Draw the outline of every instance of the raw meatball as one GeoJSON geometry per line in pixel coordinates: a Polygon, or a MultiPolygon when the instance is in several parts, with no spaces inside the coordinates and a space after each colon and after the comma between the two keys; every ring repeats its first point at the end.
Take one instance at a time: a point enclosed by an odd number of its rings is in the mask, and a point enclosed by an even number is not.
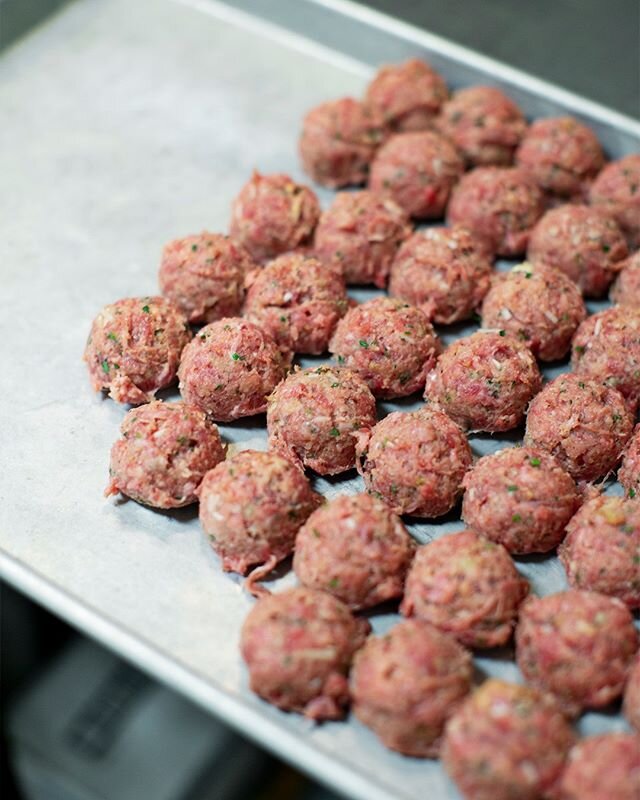
{"type": "Polygon", "coordinates": [[[512,684],[496,679],[490,679],[474,692],[447,724],[442,750],[443,765],[467,800],[538,800],[549,795],[559,779],[567,754],[574,741],[573,732],[552,698],[531,687],[512,684]]]}
{"type": "Polygon", "coordinates": [[[371,627],[366,620],[355,618],[344,603],[327,593],[300,587],[277,594],[264,596],[257,601],[244,622],[241,634],[241,652],[249,671],[251,689],[265,700],[284,710],[297,711],[314,720],[343,718],[349,700],[348,673],[354,652],[361,647],[371,627]]]}
{"type": "Polygon", "coordinates": [[[438,359],[436,367],[426,377],[425,399],[436,408],[445,412],[464,429],[476,431],[499,432],[510,430],[521,423],[530,400],[541,388],[542,378],[535,359],[528,347],[514,337],[490,331],[479,331],[472,335],[456,341],[448,347],[438,359]]]}
{"type": "Polygon", "coordinates": [[[389,285],[390,295],[416,305],[433,321],[440,324],[450,324],[468,319],[479,307],[489,288],[492,264],[484,248],[484,242],[476,238],[464,227],[456,225],[450,228],[434,227],[416,232],[400,248],[392,264],[389,285]]]}
{"type": "Polygon", "coordinates": [[[406,573],[414,551],[413,541],[401,521],[383,501],[366,494],[358,494],[351,496],[339,495],[314,512],[300,529],[295,542],[294,570],[301,584],[312,588],[325,590],[337,597],[354,609],[368,608],[402,595],[406,573]]]}
{"type": "Polygon", "coordinates": [[[515,151],[527,128],[527,123],[518,105],[497,88],[486,86],[474,86],[457,91],[444,106],[437,122],[438,129],[453,142],[465,158],[468,164],[507,166],[512,163],[515,151]]]}
{"type": "Polygon", "coordinates": [[[244,311],[245,316],[264,330],[278,343],[283,350],[309,354],[321,354],[327,350],[329,340],[338,321],[347,312],[348,302],[344,280],[337,271],[329,269],[316,259],[295,253],[290,253],[279,257],[249,276],[247,281],[248,289],[244,311]]]}
{"type": "Polygon", "coordinates": [[[206,472],[225,459],[225,448],[221,441],[217,428],[198,407],[179,402],[165,403],[157,401],[129,411],[121,424],[122,439],[115,442],[112,448],[109,471],[110,479],[105,496],[121,493],[149,506],[166,509],[182,507],[197,501],[197,490],[206,472]]]}
{"type": "Polygon", "coordinates": [[[640,246],[640,154],[631,154],[609,164],[602,170],[590,188],[589,199],[591,205],[600,208],[615,219],[627,237],[630,246],[634,249],[640,246]]]}
{"type": "Polygon", "coordinates": [[[590,378],[571,374],[563,374],[552,381],[535,397],[529,408],[526,425],[525,444],[532,447],[539,447],[557,458],[560,464],[578,481],[594,481],[604,476],[616,467],[625,446],[632,433],[633,420],[620,393],[590,378]]]}
{"type": "Polygon", "coordinates": [[[527,447],[505,448],[481,458],[463,480],[464,493],[462,509],[462,517],[466,524],[489,539],[502,545],[512,554],[544,553],[554,549],[563,538],[566,525],[580,505],[580,498],[575,482],[553,457],[541,449],[527,447]]]}
{"type": "Polygon", "coordinates": [[[162,293],[177,305],[192,323],[212,322],[224,317],[240,314],[244,297],[244,285],[246,274],[257,267],[245,249],[223,235],[205,232],[172,241],[164,247],[159,273],[159,284],[162,293]]]}
{"type": "Polygon", "coordinates": [[[412,217],[430,219],[442,217],[452,188],[463,173],[463,161],[451,143],[437,133],[425,131],[396,134],[381,146],[372,163],[369,184],[370,190],[389,195],[412,217]]]}
{"type": "Polygon", "coordinates": [[[417,131],[431,128],[442,104],[448,96],[447,86],[442,76],[427,63],[415,57],[399,65],[386,65],[379,70],[367,88],[365,101],[383,121],[389,129],[397,131],[417,131]]]}
{"type": "Polygon", "coordinates": [[[315,236],[315,254],[326,266],[334,266],[343,274],[347,284],[373,284],[380,288],[386,287],[390,266],[400,244],[412,234],[408,217],[400,206],[391,199],[364,190],[357,192],[339,192],[331,205],[322,215],[315,236]]]}
{"type": "Polygon", "coordinates": [[[310,242],[321,212],[317,197],[310,188],[294,182],[287,174],[262,175],[255,170],[251,179],[242,189],[233,202],[230,229],[231,236],[247,249],[253,258],[261,262],[302,246],[310,242]]]}
{"type": "Polygon", "coordinates": [[[88,368],[92,389],[106,392],[117,402],[138,405],[152,400],[157,391],[174,383],[182,351],[191,336],[186,318],[174,304],[162,297],[125,298],[104,307],[93,321],[83,356],[88,368]]]}
{"type": "Polygon", "coordinates": [[[615,306],[590,316],[580,324],[574,336],[571,362],[573,371],[594,378],[619,391],[625,398],[630,409],[635,412],[640,401],[640,314],[636,308],[629,306],[615,306]]]}
{"type": "Polygon", "coordinates": [[[640,733],[640,653],[638,653],[629,672],[626,686],[624,694],[623,711],[627,719],[633,728],[640,733]]]}
{"type": "Polygon", "coordinates": [[[512,257],[526,252],[530,232],[544,211],[544,201],[543,194],[531,177],[519,169],[503,167],[478,167],[463,177],[452,194],[447,213],[449,223],[466,225],[475,235],[488,239],[494,252],[501,256],[512,257]]]}
{"type": "Polygon", "coordinates": [[[218,421],[229,421],[264,412],[267,405],[267,396],[285,376],[288,364],[271,337],[255,324],[239,318],[226,318],[203,327],[185,349],[179,366],[180,389],[184,400],[200,407],[212,418],[218,421]]]}
{"type": "Polygon", "coordinates": [[[375,425],[376,415],[375,400],[365,382],[353,372],[345,368],[321,367],[295,370],[270,396],[267,411],[267,425],[270,446],[298,464],[308,467],[323,475],[339,474],[354,467],[356,458],[356,434],[375,425]]]}
{"type": "Polygon", "coordinates": [[[337,326],[329,346],[330,351],[337,356],[338,362],[353,370],[364,380],[376,397],[391,398],[407,396],[423,388],[427,372],[434,367],[439,349],[439,342],[428,319],[421,310],[402,301],[384,297],[378,297],[349,310],[337,326]]]}
{"type": "Polygon", "coordinates": [[[631,306],[640,309],[640,250],[625,262],[622,269],[611,288],[610,295],[611,301],[618,304],[631,306]]]}
{"type": "Polygon", "coordinates": [[[569,753],[567,764],[561,778],[558,794],[558,800],[636,800],[640,795],[640,737],[634,734],[620,733],[609,733],[583,739],[576,744],[569,753]]]}
{"type": "Polygon", "coordinates": [[[299,144],[299,150],[304,170],[318,183],[329,188],[363,184],[366,180],[375,151],[383,137],[381,121],[367,106],[352,98],[345,98],[321,104],[308,112],[303,121],[303,128],[299,144]]]}
{"type": "Polygon", "coordinates": [[[530,174],[544,191],[564,198],[585,197],[591,183],[604,164],[604,156],[600,143],[592,130],[572,117],[564,117],[540,119],[533,122],[527,131],[516,153],[516,163],[530,174]]]}
{"type": "Polygon", "coordinates": [[[445,413],[435,410],[424,408],[411,413],[395,412],[388,415],[371,430],[360,435],[357,448],[357,466],[369,492],[382,498],[397,514],[408,514],[424,518],[435,518],[447,513],[454,507],[462,492],[462,480],[471,463],[471,450],[463,432],[445,413]]]}
{"type": "Polygon", "coordinates": [[[595,592],[571,590],[541,598],[531,597],[523,604],[516,633],[517,663],[527,682],[554,695],[566,714],[574,716],[586,708],[602,708],[618,698],[622,693],[630,666],[638,646],[638,637],[630,610],[620,601],[595,592]]]}
{"type": "Polygon", "coordinates": [[[570,585],[577,588],[595,591],[621,599],[631,608],[640,608],[640,503],[618,497],[601,496],[586,502],[567,525],[567,536],[558,551],[560,559],[564,565],[570,585]]]}
{"type": "Polygon", "coordinates": [[[454,639],[422,620],[413,619],[396,624],[386,635],[369,638],[364,647],[355,656],[351,680],[354,714],[366,725],[371,728],[386,746],[409,756],[420,757],[437,757],[445,723],[471,689],[473,670],[471,655],[454,639]]]}
{"type": "Polygon", "coordinates": [[[551,361],[563,358],[570,348],[572,337],[578,326],[586,318],[586,309],[577,285],[563,273],[552,267],[540,264],[535,266],[525,263],[514,267],[509,273],[497,275],[492,286],[485,297],[482,308],[482,324],[484,328],[501,329],[524,341],[536,356],[543,361],[551,361]]]}
{"type": "Polygon", "coordinates": [[[548,211],[534,228],[530,238],[527,256],[530,264],[547,264],[561,270],[578,285],[584,295],[588,297],[602,297],[615,276],[620,270],[627,255],[626,241],[615,221],[597,209],[582,205],[567,204],[548,211]]]}
{"type": "Polygon", "coordinates": [[[414,559],[406,581],[405,594],[400,611],[407,617],[418,617],[451,634],[463,644],[478,648],[489,648],[503,645],[510,639],[515,626],[519,607],[529,591],[529,584],[517,571],[513,561],[504,547],[488,540],[469,528],[457,533],[446,535],[419,548],[414,559]]]}
{"type": "Polygon", "coordinates": [[[223,569],[244,574],[255,565],[266,565],[258,574],[259,578],[292,553],[296,535],[300,527],[322,501],[320,496],[314,492],[301,470],[276,453],[245,450],[238,453],[208,472],[199,490],[200,507],[199,512],[201,525],[213,548],[221,558],[223,569]]]}
{"type": "Polygon", "coordinates": [[[627,492],[628,497],[634,498],[640,494],[640,424],[634,430],[633,434],[624,453],[621,467],[618,472],[618,479],[627,492]]]}

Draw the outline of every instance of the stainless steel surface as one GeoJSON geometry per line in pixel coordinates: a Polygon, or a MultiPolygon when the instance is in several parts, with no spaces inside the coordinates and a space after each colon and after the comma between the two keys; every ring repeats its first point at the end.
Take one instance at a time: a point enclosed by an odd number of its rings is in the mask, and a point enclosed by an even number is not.
{"type": "MultiPolygon", "coordinates": [[[[320,37],[315,44],[214,2],[162,0],[79,0],[0,60],[0,182],[1,345],[4,352],[0,416],[4,432],[0,494],[0,571],[6,580],[325,783],[359,799],[458,797],[437,763],[407,759],[385,750],[371,733],[354,720],[315,727],[296,716],[281,713],[250,695],[237,649],[239,627],[251,604],[235,577],[224,575],[200,531],[194,509],[160,514],[130,502],[103,500],[108,454],[125,410],[91,393],[80,356],[91,320],[101,306],[119,297],[154,292],[160,247],[170,238],[203,229],[226,230],[230,202],[254,166],[303,178],[296,159],[296,137],[304,110],[326,98],[361,92],[374,59],[367,42],[386,60],[422,51],[455,83],[483,80],[494,70],[531,113],[556,112],[565,102],[598,128],[612,156],[640,148],[640,125],[402,25],[387,23],[343,3],[309,4],[309,29],[320,37]]],[[[556,559],[517,559],[540,593],[566,585],[556,559]]],[[[264,447],[263,419],[221,427],[226,439],[264,447]]],[[[517,669],[500,653],[476,659],[480,670],[517,679],[517,669]]],[[[584,731],[623,728],[623,720],[612,715],[588,714],[580,724],[584,731]]],[[[422,542],[461,525],[457,521],[412,526],[422,542]]],[[[326,493],[360,490],[360,478],[318,482],[326,493]]],[[[476,435],[471,441],[476,454],[494,449],[507,442],[476,435]]],[[[374,618],[376,630],[387,628],[396,618],[388,613],[374,618]]],[[[276,589],[294,582],[290,573],[273,583],[276,589]]],[[[284,0],[273,4],[285,12],[297,4],[284,0]]]]}

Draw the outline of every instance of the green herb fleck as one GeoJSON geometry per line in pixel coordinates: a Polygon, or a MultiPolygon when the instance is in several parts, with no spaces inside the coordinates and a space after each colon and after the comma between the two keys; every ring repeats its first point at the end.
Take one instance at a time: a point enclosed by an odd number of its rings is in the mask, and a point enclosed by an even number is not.
{"type": "Polygon", "coordinates": [[[334,427],[329,431],[329,435],[333,437],[338,437],[340,434],[339,430],[335,427],[334,427]]]}
{"type": "Polygon", "coordinates": [[[513,514],[512,518],[512,522],[516,523],[521,522],[521,515],[516,513],[517,514],[513,514]]]}
{"type": "Polygon", "coordinates": [[[181,445],[185,445],[188,444],[189,439],[187,438],[189,437],[181,436],[177,438],[177,442],[181,445]]]}
{"type": "Polygon", "coordinates": [[[196,244],[192,244],[191,246],[191,250],[194,252],[196,252],[198,249],[198,245],[196,244]]]}
{"type": "Polygon", "coordinates": [[[363,339],[359,340],[359,342],[360,347],[367,349],[369,348],[369,342],[363,339]]]}
{"type": "Polygon", "coordinates": [[[150,313],[150,309],[149,305],[145,305],[142,307],[142,311],[145,313],[150,313]]]}
{"type": "Polygon", "coordinates": [[[579,355],[583,355],[585,351],[585,347],[583,346],[575,346],[574,349],[575,353],[579,355]]]}
{"type": "Polygon", "coordinates": [[[512,493],[517,491],[518,487],[515,485],[508,485],[507,488],[508,492],[512,493]]]}
{"type": "Polygon", "coordinates": [[[506,333],[506,331],[504,330],[500,330],[499,332],[499,336],[504,337],[505,337],[506,333]]]}
{"type": "Polygon", "coordinates": [[[245,360],[245,356],[242,356],[235,352],[231,354],[231,358],[235,361],[241,361],[245,360]]]}
{"type": "Polygon", "coordinates": [[[108,374],[110,370],[110,368],[107,360],[106,359],[102,361],[102,368],[104,372],[104,373],[108,374]]]}
{"type": "Polygon", "coordinates": [[[118,340],[117,337],[114,333],[110,332],[107,336],[107,338],[115,342],[119,341],[118,340]]]}
{"type": "Polygon", "coordinates": [[[540,459],[537,457],[531,457],[529,461],[531,466],[535,467],[539,467],[541,463],[540,459]]]}
{"type": "Polygon", "coordinates": [[[634,488],[630,488],[628,491],[628,497],[632,499],[636,497],[636,492],[634,488]]]}
{"type": "Polygon", "coordinates": [[[345,363],[345,359],[343,356],[339,355],[338,354],[337,360],[339,364],[343,364],[345,363]]]}
{"type": "Polygon", "coordinates": [[[339,579],[335,577],[328,582],[328,584],[329,588],[334,589],[338,588],[339,583],[339,579]]]}
{"type": "Polygon", "coordinates": [[[610,247],[608,244],[604,243],[602,245],[602,250],[604,253],[608,253],[610,251],[610,247]]]}

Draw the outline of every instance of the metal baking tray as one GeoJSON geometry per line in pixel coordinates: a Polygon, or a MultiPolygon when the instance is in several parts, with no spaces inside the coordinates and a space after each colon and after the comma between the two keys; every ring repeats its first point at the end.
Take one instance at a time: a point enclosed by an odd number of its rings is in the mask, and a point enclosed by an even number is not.
{"type": "MultiPolygon", "coordinates": [[[[240,625],[253,601],[242,590],[240,580],[224,574],[200,531],[195,508],[160,514],[128,501],[104,501],[108,456],[125,409],[91,392],[81,355],[91,320],[101,306],[118,298],[155,292],[160,248],[166,240],[195,231],[227,229],[230,201],[255,167],[301,178],[295,142],[304,110],[328,98],[360,93],[376,64],[422,54],[455,86],[488,81],[506,89],[532,116],[572,112],[594,127],[612,158],[640,149],[640,124],[421,31],[346,2],[288,0],[220,3],[203,0],[77,0],[0,59],[0,241],[3,380],[0,415],[4,432],[0,494],[1,577],[322,782],[351,797],[372,800],[459,797],[437,762],[408,759],[386,750],[357,720],[316,726],[266,705],[249,692],[237,645],[240,625]]],[[[564,574],[555,558],[518,558],[518,568],[531,579],[537,593],[564,588],[564,574]]],[[[241,446],[265,446],[264,418],[222,426],[223,436],[241,446]]],[[[476,658],[480,672],[519,679],[506,650],[476,658]]],[[[579,724],[583,733],[624,728],[624,721],[613,712],[586,715],[579,724]]],[[[420,542],[462,526],[451,518],[439,523],[410,526],[420,542]]],[[[316,482],[328,494],[361,490],[361,480],[350,473],[346,478],[316,482]]],[[[503,439],[473,435],[472,446],[477,455],[517,441],[516,433],[503,439]]],[[[384,630],[398,618],[389,613],[371,616],[376,630],[384,630]]],[[[277,590],[294,581],[284,569],[272,585],[277,590]]],[[[412,408],[418,401],[380,405],[380,409],[412,408]]],[[[459,326],[444,339],[465,333],[459,326]]],[[[325,206],[331,193],[321,191],[325,206]]]]}

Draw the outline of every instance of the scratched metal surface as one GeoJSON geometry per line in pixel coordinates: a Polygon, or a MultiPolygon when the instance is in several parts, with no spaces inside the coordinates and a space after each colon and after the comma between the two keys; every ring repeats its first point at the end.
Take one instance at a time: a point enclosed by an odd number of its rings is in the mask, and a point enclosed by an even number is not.
{"type": "MultiPolygon", "coordinates": [[[[320,780],[353,797],[375,799],[459,796],[437,762],[407,759],[384,749],[370,732],[353,719],[315,727],[296,716],[279,712],[250,695],[237,647],[240,624],[252,604],[235,577],[224,575],[199,529],[195,509],[160,514],[131,502],[103,500],[109,451],[125,409],[92,393],[80,358],[90,323],[98,309],[119,297],[154,293],[160,249],[165,240],[203,229],[226,230],[230,201],[252,170],[285,171],[302,180],[294,146],[301,117],[308,107],[330,97],[361,92],[372,69],[364,52],[353,53],[284,34],[216,3],[167,0],[79,0],[0,59],[0,318],[4,389],[0,403],[3,437],[0,488],[0,570],[5,579],[320,780]]],[[[492,66],[430,37],[409,39],[406,28],[371,31],[395,53],[428,52],[453,83],[484,77],[492,66]]],[[[563,589],[564,574],[555,558],[521,558],[516,562],[538,593],[563,589]]],[[[596,109],[611,157],[640,147],[632,124],[596,109]]],[[[558,101],[504,69],[501,76],[530,111],[559,111],[558,101]]],[[[265,447],[264,418],[220,427],[226,439],[241,446],[265,447]]],[[[506,650],[476,658],[480,672],[519,679],[506,650]]],[[[584,733],[625,727],[620,715],[613,712],[586,715],[579,725],[584,733]]],[[[410,525],[421,542],[462,527],[454,516],[441,522],[410,525]]],[[[326,494],[361,491],[361,479],[353,476],[316,482],[326,494]]],[[[520,433],[506,437],[472,436],[471,444],[476,455],[516,442],[520,433]]],[[[397,619],[393,613],[371,616],[376,630],[384,630],[397,619]]],[[[284,570],[273,585],[276,590],[294,581],[284,570]]],[[[314,3],[314,14],[344,12],[331,3],[332,10],[314,3]]],[[[345,28],[361,25],[365,39],[365,20],[345,17],[345,28]]],[[[380,404],[380,413],[420,403],[380,404]]],[[[445,340],[469,332],[469,327],[443,332],[445,340]]],[[[594,107],[577,101],[587,120],[594,107]]]]}

